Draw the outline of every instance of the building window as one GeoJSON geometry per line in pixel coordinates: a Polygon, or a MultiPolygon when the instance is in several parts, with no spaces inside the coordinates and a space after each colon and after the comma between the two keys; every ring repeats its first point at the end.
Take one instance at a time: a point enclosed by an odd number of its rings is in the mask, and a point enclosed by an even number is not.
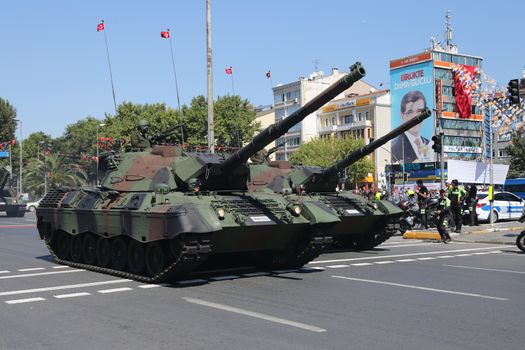
{"type": "Polygon", "coordinates": [[[358,121],[361,122],[362,120],[362,112],[359,112],[358,115],[358,121]]]}
{"type": "Polygon", "coordinates": [[[367,136],[369,140],[371,137],[371,129],[369,128],[367,128],[367,136]]]}
{"type": "Polygon", "coordinates": [[[368,121],[370,121],[370,113],[369,111],[365,111],[365,119],[368,121]]]}
{"type": "Polygon", "coordinates": [[[349,124],[354,122],[354,116],[352,115],[348,115],[344,116],[344,122],[345,124],[349,124]]]}
{"type": "Polygon", "coordinates": [[[334,117],[332,117],[332,125],[336,125],[336,118],[334,117]]]}

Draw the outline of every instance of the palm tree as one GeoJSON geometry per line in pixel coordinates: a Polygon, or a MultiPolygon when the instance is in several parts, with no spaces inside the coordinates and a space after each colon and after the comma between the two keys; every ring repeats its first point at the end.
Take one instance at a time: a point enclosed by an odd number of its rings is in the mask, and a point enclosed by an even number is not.
{"type": "Polygon", "coordinates": [[[48,189],[55,186],[62,186],[77,187],[85,185],[87,181],[87,173],[77,164],[73,164],[64,162],[64,158],[57,154],[51,154],[45,156],[45,161],[40,159],[32,159],[28,164],[24,172],[24,181],[25,187],[28,191],[33,192],[37,195],[43,195],[45,191],[45,175],[47,171],[47,183],[48,189]]]}

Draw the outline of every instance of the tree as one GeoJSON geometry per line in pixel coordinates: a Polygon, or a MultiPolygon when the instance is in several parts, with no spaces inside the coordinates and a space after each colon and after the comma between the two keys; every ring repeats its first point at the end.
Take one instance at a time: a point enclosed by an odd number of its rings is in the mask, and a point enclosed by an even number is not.
{"type": "MultiPolygon", "coordinates": [[[[223,146],[237,146],[249,141],[253,138],[254,132],[260,128],[260,123],[254,122],[255,118],[255,113],[253,108],[249,101],[238,96],[229,96],[219,97],[214,106],[214,127],[216,144],[223,146]]],[[[190,107],[184,110],[184,121],[187,127],[188,133],[188,142],[191,144],[199,144],[203,145],[207,144],[207,99],[203,96],[198,96],[192,99],[190,107]]]]}
{"type": "Polygon", "coordinates": [[[65,158],[55,153],[46,155],[45,160],[36,158],[31,160],[23,173],[24,181],[24,186],[26,190],[33,193],[37,196],[41,196],[44,194],[45,180],[46,172],[47,174],[47,183],[48,189],[54,186],[63,186],[78,187],[86,184],[88,178],[86,173],[79,164],[68,162],[65,158]]]}
{"type": "Polygon", "coordinates": [[[507,148],[507,151],[510,156],[510,166],[509,170],[508,177],[511,178],[525,177],[525,138],[523,133],[518,132],[514,132],[512,136],[511,142],[507,148]]]}
{"type": "Polygon", "coordinates": [[[15,118],[16,120],[16,109],[6,100],[0,97],[0,125],[2,126],[0,129],[0,142],[9,141],[14,139],[15,135],[16,123],[15,118]]]}
{"type": "MultiPolygon", "coordinates": [[[[353,151],[364,146],[363,141],[349,138],[345,140],[340,138],[317,138],[301,145],[299,149],[291,154],[290,161],[293,164],[298,164],[310,166],[319,166],[325,168],[330,167],[353,151]]],[[[361,180],[374,170],[371,160],[366,156],[347,168],[348,181],[353,185],[357,181],[361,180]]]]}

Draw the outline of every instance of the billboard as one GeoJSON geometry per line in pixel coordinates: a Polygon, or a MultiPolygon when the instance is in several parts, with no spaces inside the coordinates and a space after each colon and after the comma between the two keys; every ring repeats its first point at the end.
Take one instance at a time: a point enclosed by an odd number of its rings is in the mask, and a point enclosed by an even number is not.
{"type": "MultiPolygon", "coordinates": [[[[404,122],[413,118],[423,109],[427,106],[430,110],[434,110],[434,72],[432,60],[425,62],[390,70],[391,94],[392,101],[391,108],[391,116],[392,128],[396,128],[404,122]]],[[[433,152],[431,139],[434,133],[434,118],[428,118],[423,122],[397,137],[391,143],[392,162],[402,162],[406,163],[425,162],[433,162],[435,157],[433,152]]]]}

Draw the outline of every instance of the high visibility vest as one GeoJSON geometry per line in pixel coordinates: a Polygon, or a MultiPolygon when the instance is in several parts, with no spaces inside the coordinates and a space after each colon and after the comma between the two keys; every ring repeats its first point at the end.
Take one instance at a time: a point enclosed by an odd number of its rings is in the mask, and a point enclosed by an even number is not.
{"type": "Polygon", "coordinates": [[[379,192],[376,192],[375,197],[376,200],[380,200],[381,198],[381,192],[377,191],[379,192]]]}

